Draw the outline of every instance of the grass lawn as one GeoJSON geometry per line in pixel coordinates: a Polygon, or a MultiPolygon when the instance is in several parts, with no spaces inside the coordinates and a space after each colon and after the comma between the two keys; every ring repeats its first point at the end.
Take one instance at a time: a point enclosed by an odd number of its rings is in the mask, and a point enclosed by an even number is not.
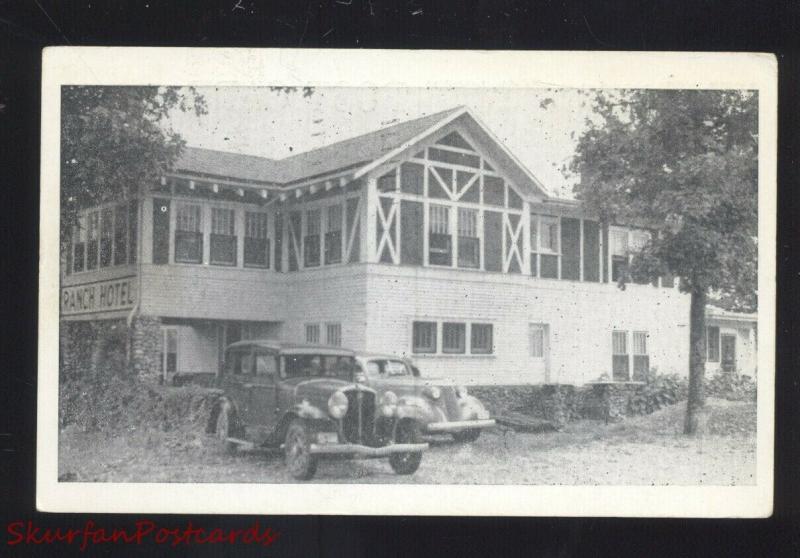
{"type": "MultiPolygon", "coordinates": [[[[417,473],[408,477],[394,475],[386,460],[323,462],[313,483],[517,484],[556,485],[745,485],[755,483],[756,466],[755,403],[708,399],[709,418],[703,433],[693,438],[681,434],[686,403],[677,404],[648,416],[632,418],[613,424],[584,420],[569,424],[563,431],[548,433],[518,433],[500,430],[486,431],[474,444],[457,444],[445,439],[433,443],[417,473]]],[[[219,451],[213,438],[192,430],[163,431],[141,429],[109,435],[85,433],[69,428],[61,432],[59,440],[59,475],[63,480],[127,482],[226,482],[281,483],[294,482],[286,472],[280,454],[257,451],[230,456],[219,451]]]]}

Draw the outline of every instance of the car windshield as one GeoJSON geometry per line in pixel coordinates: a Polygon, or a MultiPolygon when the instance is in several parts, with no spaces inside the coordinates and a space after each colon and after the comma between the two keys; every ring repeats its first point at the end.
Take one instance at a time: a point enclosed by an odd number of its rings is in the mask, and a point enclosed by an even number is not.
{"type": "Polygon", "coordinates": [[[288,355],[284,357],[284,376],[288,378],[307,377],[333,377],[343,379],[351,379],[355,366],[354,358],[349,356],[338,356],[314,354],[304,354],[300,355],[288,355]]]}
{"type": "Polygon", "coordinates": [[[382,377],[410,376],[414,375],[407,363],[401,360],[385,359],[374,359],[367,362],[367,373],[369,376],[382,377]]]}

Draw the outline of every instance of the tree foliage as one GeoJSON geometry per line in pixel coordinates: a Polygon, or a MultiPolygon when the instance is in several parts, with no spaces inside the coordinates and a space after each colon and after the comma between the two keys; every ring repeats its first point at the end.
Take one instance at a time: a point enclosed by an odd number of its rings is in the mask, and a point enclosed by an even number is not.
{"type": "Polygon", "coordinates": [[[709,298],[733,309],[753,311],[756,307],[758,163],[757,96],[755,92],[702,90],[636,90],[593,93],[593,111],[568,169],[580,176],[574,192],[607,223],[639,224],[654,231],[650,241],[634,257],[631,272],[634,279],[670,275],[679,276],[682,291],[691,293],[689,398],[685,431],[692,434],[697,428],[697,415],[704,404],[703,380],[705,365],[705,306],[709,298]]]}
{"type": "Polygon", "coordinates": [[[193,111],[199,116],[206,113],[205,99],[193,88],[142,86],[64,86],[62,90],[61,118],[61,202],[62,234],[74,220],[77,209],[135,194],[140,186],[154,183],[177,161],[185,141],[165,124],[172,110],[193,111]]]}
{"type": "Polygon", "coordinates": [[[631,270],[634,276],[656,276],[668,273],[680,277],[683,290],[706,289],[739,309],[753,310],[756,304],[757,230],[757,98],[754,93],[734,91],[636,90],[611,94],[600,92],[593,96],[594,115],[580,141],[569,169],[581,176],[574,191],[607,222],[641,223],[658,232],[636,257],[631,270]]]}

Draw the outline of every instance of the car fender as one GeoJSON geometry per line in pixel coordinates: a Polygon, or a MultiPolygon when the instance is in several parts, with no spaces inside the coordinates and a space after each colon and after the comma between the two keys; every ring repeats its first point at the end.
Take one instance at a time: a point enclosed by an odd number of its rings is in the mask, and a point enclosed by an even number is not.
{"type": "Polygon", "coordinates": [[[214,403],[207,427],[207,433],[214,433],[216,429],[219,413],[224,410],[233,414],[231,416],[238,417],[239,413],[238,408],[234,402],[225,395],[221,395],[214,403]]]}
{"type": "Polygon", "coordinates": [[[307,401],[303,401],[294,405],[288,412],[302,419],[313,420],[328,420],[329,418],[328,414],[321,409],[311,404],[307,401]]]}
{"type": "Polygon", "coordinates": [[[424,424],[441,421],[446,419],[440,411],[423,397],[419,396],[404,396],[398,401],[397,416],[398,420],[409,418],[424,424]]]}

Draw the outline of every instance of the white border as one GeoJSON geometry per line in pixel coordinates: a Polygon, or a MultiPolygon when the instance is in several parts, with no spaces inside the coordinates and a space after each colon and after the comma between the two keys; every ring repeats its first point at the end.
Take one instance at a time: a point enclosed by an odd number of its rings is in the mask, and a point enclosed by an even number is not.
{"type": "Polygon", "coordinates": [[[43,56],[40,256],[39,367],[36,506],[41,511],[78,512],[426,515],[765,517],[771,515],[773,498],[775,299],[777,88],[777,63],[774,55],[711,53],[632,53],[342,50],[58,47],[45,49],[43,56]],[[759,309],[757,485],[730,487],[564,486],[342,485],[57,483],[58,428],[59,240],[59,164],[60,86],[64,84],[149,84],[243,86],[287,85],[400,87],[619,88],[672,88],[757,89],[759,93],[759,309]]]}

